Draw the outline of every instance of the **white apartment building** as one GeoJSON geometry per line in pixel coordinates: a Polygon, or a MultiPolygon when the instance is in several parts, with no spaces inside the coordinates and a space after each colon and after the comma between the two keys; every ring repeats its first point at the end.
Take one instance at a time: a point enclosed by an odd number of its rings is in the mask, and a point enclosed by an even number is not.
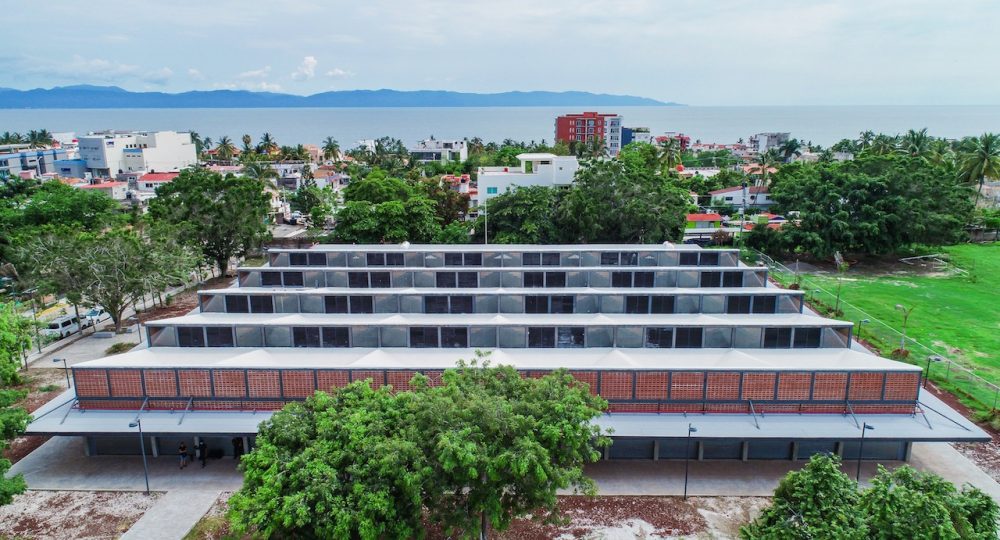
{"type": "Polygon", "coordinates": [[[415,160],[421,163],[437,162],[446,163],[450,161],[455,161],[462,162],[468,159],[468,150],[466,141],[462,140],[439,140],[431,138],[420,141],[414,146],[408,148],[408,151],[415,160]]]}
{"type": "Polygon", "coordinates": [[[475,207],[513,187],[530,186],[567,186],[572,184],[579,165],[575,156],[559,156],[549,153],[524,153],[517,156],[520,161],[520,167],[504,167],[500,166],[480,167],[477,174],[478,194],[471,200],[470,205],[475,207]]]}
{"type": "Polygon", "coordinates": [[[734,186],[710,192],[712,206],[730,205],[739,209],[745,206],[749,208],[759,208],[766,209],[771,207],[775,202],[771,197],[766,186],[749,186],[745,188],[742,186],[734,186]]]}
{"type": "Polygon", "coordinates": [[[748,141],[749,148],[755,152],[762,153],[767,151],[773,148],[777,148],[790,139],[790,132],[765,132],[751,135],[748,141]]]}
{"type": "Polygon", "coordinates": [[[96,177],[113,177],[120,173],[135,172],[163,172],[176,171],[197,164],[196,150],[189,133],[169,131],[151,132],[129,132],[107,131],[92,133],[78,138],[79,157],[86,161],[86,170],[96,177]]]}

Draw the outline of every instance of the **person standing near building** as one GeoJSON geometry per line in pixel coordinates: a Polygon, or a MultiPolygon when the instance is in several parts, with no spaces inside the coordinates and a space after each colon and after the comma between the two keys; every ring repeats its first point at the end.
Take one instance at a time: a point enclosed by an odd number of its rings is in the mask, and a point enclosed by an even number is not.
{"type": "Polygon", "coordinates": [[[243,454],[244,450],[243,439],[242,437],[234,437],[232,440],[233,449],[234,453],[234,458],[238,464],[240,459],[243,454]]]}
{"type": "Polygon", "coordinates": [[[179,444],[180,467],[182,470],[188,463],[188,448],[185,442],[183,441],[179,444]]]}
{"type": "Polygon", "coordinates": [[[197,450],[199,458],[201,462],[201,467],[204,468],[206,467],[207,455],[207,445],[203,437],[199,442],[197,446],[197,450]]]}

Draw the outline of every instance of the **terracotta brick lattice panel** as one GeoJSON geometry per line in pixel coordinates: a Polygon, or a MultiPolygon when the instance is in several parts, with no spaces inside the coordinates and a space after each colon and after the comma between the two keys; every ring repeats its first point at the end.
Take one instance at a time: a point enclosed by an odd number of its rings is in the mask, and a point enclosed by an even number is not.
{"type": "Polygon", "coordinates": [[[636,399],[641,400],[663,400],[667,399],[667,395],[669,380],[669,372],[641,372],[636,372],[636,399]]]}
{"type": "Polygon", "coordinates": [[[109,397],[109,391],[106,370],[102,369],[80,369],[78,368],[73,370],[74,388],[75,386],[77,396],[81,398],[86,397],[109,397]]]}
{"type": "Polygon", "coordinates": [[[574,371],[570,373],[576,380],[589,386],[589,392],[593,395],[597,395],[597,372],[589,371],[574,371]]]}
{"type": "Polygon", "coordinates": [[[784,401],[807,401],[809,397],[812,374],[808,373],[782,373],[779,375],[778,394],[777,399],[784,401]]]}
{"type": "Polygon", "coordinates": [[[718,373],[712,372],[708,374],[707,389],[707,395],[706,399],[709,401],[716,401],[739,400],[739,387],[741,374],[737,372],[727,373],[718,373]]]}
{"type": "Polygon", "coordinates": [[[745,403],[712,403],[710,402],[705,404],[705,412],[726,413],[745,413],[749,412],[749,406],[745,403]]]}
{"type": "Polygon", "coordinates": [[[604,398],[609,400],[614,399],[632,399],[632,384],[633,372],[603,372],[601,376],[601,382],[600,395],[604,398]]]}
{"type": "Polygon", "coordinates": [[[177,396],[177,382],[174,370],[165,370],[151,369],[144,372],[145,386],[146,396],[153,397],[173,397],[177,396]]]}
{"type": "Polygon", "coordinates": [[[248,370],[247,375],[248,388],[250,397],[281,398],[280,376],[278,370],[248,370]]]}
{"type": "Polygon", "coordinates": [[[849,400],[853,401],[858,400],[876,400],[881,399],[883,377],[883,373],[852,373],[850,383],[849,400]]]}
{"type": "Polygon", "coordinates": [[[817,372],[815,375],[813,395],[813,400],[821,401],[826,400],[844,400],[846,397],[847,377],[847,373],[829,373],[817,372]]]}
{"type": "Polygon", "coordinates": [[[443,371],[426,371],[422,373],[427,377],[428,377],[430,386],[441,386],[442,382],[443,371]]]}
{"type": "Polygon", "coordinates": [[[137,410],[142,404],[142,400],[122,400],[118,401],[108,400],[103,400],[81,399],[79,403],[79,409],[88,409],[133,410],[137,410]]]}
{"type": "Polygon", "coordinates": [[[688,413],[703,412],[705,409],[705,405],[699,402],[695,403],[672,403],[668,402],[660,405],[659,412],[668,413],[688,413]]]}
{"type": "Polygon", "coordinates": [[[151,400],[147,403],[147,407],[152,410],[186,410],[188,403],[186,400],[151,400]]]}
{"type": "Polygon", "coordinates": [[[776,375],[775,373],[752,373],[748,372],[744,373],[743,386],[743,394],[742,399],[751,400],[774,400],[774,386],[776,375]]]}
{"type": "Polygon", "coordinates": [[[700,372],[671,372],[670,397],[671,400],[700,400],[704,399],[704,373],[700,372]]]}
{"type": "Polygon", "coordinates": [[[317,380],[318,390],[329,392],[334,389],[341,388],[347,385],[349,381],[348,372],[343,370],[321,370],[317,372],[317,380]]]}
{"type": "Polygon", "coordinates": [[[658,412],[658,405],[655,403],[609,403],[608,412],[625,413],[654,413],[658,412]]]}
{"type": "Polygon", "coordinates": [[[800,408],[801,412],[806,413],[843,414],[847,412],[846,404],[820,404],[806,403],[800,408]]]}
{"type": "Polygon", "coordinates": [[[796,413],[800,411],[801,406],[798,404],[782,404],[772,403],[756,404],[755,402],[755,410],[759,413],[796,413]]]}
{"type": "Polygon", "coordinates": [[[417,372],[410,370],[405,370],[401,371],[389,371],[387,375],[389,384],[392,385],[393,389],[397,391],[405,391],[411,389],[410,381],[417,372]]]}
{"type": "Polygon", "coordinates": [[[366,379],[372,379],[371,387],[377,389],[384,385],[385,380],[384,371],[380,370],[355,370],[353,373],[353,381],[362,381],[366,379]]]}
{"type": "Polygon", "coordinates": [[[246,396],[246,384],[244,370],[214,370],[213,374],[215,395],[218,397],[242,397],[246,396]]]}
{"type": "Polygon", "coordinates": [[[283,397],[290,398],[305,398],[310,396],[315,392],[314,379],[314,371],[310,370],[283,370],[281,373],[282,379],[283,397]]]}
{"type": "Polygon", "coordinates": [[[918,373],[887,373],[885,385],[885,400],[909,400],[916,401],[919,389],[918,385],[920,377],[918,373]]]}
{"type": "Polygon", "coordinates": [[[108,371],[108,377],[110,382],[111,394],[112,397],[143,397],[141,373],[138,369],[116,369],[108,371]]]}
{"type": "Polygon", "coordinates": [[[552,372],[548,370],[541,371],[539,370],[532,370],[523,374],[531,378],[542,378],[550,374],[552,372]]]}
{"type": "Polygon", "coordinates": [[[178,376],[180,384],[180,395],[187,397],[210,397],[212,389],[209,370],[205,369],[187,369],[185,370],[178,370],[178,376]]]}

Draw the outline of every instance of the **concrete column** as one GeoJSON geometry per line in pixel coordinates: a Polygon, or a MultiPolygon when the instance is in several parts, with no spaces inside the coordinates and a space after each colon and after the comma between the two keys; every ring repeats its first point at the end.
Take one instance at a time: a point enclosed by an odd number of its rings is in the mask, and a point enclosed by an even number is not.
{"type": "Polygon", "coordinates": [[[250,452],[249,442],[248,437],[244,436],[242,438],[244,455],[250,452]]]}
{"type": "Polygon", "coordinates": [[[796,440],[792,444],[792,448],[791,459],[792,461],[796,461],[797,459],[799,444],[796,440]]]}
{"type": "Polygon", "coordinates": [[[654,439],[653,450],[653,461],[658,461],[659,457],[658,458],[659,454],[660,443],[659,439],[654,439]]]}
{"type": "Polygon", "coordinates": [[[903,462],[909,462],[911,458],[912,448],[912,441],[908,441],[903,444],[905,445],[904,449],[903,462]]]}
{"type": "Polygon", "coordinates": [[[159,457],[159,442],[158,437],[154,436],[150,436],[150,445],[152,457],[159,457]]]}
{"type": "Polygon", "coordinates": [[[703,461],[704,457],[704,450],[703,441],[698,440],[700,441],[697,441],[697,460],[699,461],[703,461]]]}
{"type": "Polygon", "coordinates": [[[741,460],[745,462],[748,461],[749,441],[743,441],[741,445],[741,460]]]}
{"type": "Polygon", "coordinates": [[[84,437],[84,453],[86,457],[90,457],[94,456],[96,452],[95,453],[96,445],[92,437],[84,437]]]}
{"type": "Polygon", "coordinates": [[[835,445],[835,454],[840,457],[843,457],[844,449],[844,442],[842,441],[838,441],[835,445]]]}
{"type": "Polygon", "coordinates": [[[610,460],[610,446],[606,446],[603,450],[603,459],[606,460],[610,460]]]}

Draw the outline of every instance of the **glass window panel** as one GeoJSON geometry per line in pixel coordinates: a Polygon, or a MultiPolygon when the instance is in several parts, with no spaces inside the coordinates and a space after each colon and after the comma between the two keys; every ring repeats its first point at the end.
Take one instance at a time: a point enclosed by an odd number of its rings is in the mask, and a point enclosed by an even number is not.
{"type": "Polygon", "coordinates": [[[541,253],[525,253],[522,258],[522,264],[525,266],[541,266],[541,253]]]}
{"type": "Polygon", "coordinates": [[[263,333],[260,327],[237,326],[236,329],[236,342],[238,347],[261,347],[264,345],[263,338],[263,333]]]}
{"type": "Polygon", "coordinates": [[[455,272],[436,272],[436,286],[440,288],[456,288],[456,277],[455,272]]]}
{"type": "Polygon", "coordinates": [[[757,313],[766,314],[775,313],[776,309],[776,296],[756,296],[753,300],[753,313],[757,313]]]}
{"type": "Polygon", "coordinates": [[[615,346],[623,348],[642,347],[644,339],[643,327],[619,327],[615,329],[615,346]]]}
{"type": "Polygon", "coordinates": [[[341,252],[333,252],[327,254],[327,258],[328,266],[333,267],[342,267],[346,266],[346,262],[347,258],[345,253],[341,252]]]}
{"type": "Polygon", "coordinates": [[[292,330],[293,342],[293,346],[297,348],[317,348],[321,346],[320,328],[316,327],[293,327],[292,330]]]}
{"type": "Polygon", "coordinates": [[[348,272],[348,287],[353,288],[368,288],[369,284],[368,279],[368,272],[348,272]]]}
{"type": "Polygon", "coordinates": [[[615,252],[602,252],[600,256],[600,266],[617,266],[619,263],[619,253],[615,252]]]}
{"type": "Polygon", "coordinates": [[[544,272],[524,272],[524,287],[531,288],[541,288],[545,286],[544,281],[544,272]]]}
{"type": "Polygon", "coordinates": [[[621,288],[632,287],[632,272],[611,272],[611,287],[621,288]]]}
{"type": "Polygon", "coordinates": [[[300,308],[302,313],[325,313],[324,298],[312,295],[300,295],[299,300],[300,308]]]}
{"type": "Polygon", "coordinates": [[[250,308],[248,296],[240,295],[225,295],[225,311],[228,313],[249,313],[250,308]]]}
{"type": "Polygon", "coordinates": [[[348,300],[347,296],[325,296],[324,299],[325,313],[348,313],[348,300]]]}
{"type": "Polygon", "coordinates": [[[372,288],[390,288],[391,286],[390,272],[370,272],[370,283],[372,288]]]}
{"type": "Polygon", "coordinates": [[[788,295],[783,295],[778,298],[778,305],[776,311],[778,313],[799,313],[799,306],[795,301],[796,297],[788,295]]]}
{"type": "Polygon", "coordinates": [[[261,286],[281,286],[281,273],[274,271],[264,271],[260,273],[261,275],[261,286]]]}
{"type": "Polygon", "coordinates": [[[350,312],[353,314],[365,314],[374,313],[373,296],[351,296],[349,300],[350,308],[350,312]]]}
{"type": "Polygon", "coordinates": [[[709,348],[730,348],[732,345],[732,328],[725,327],[727,328],[706,328],[704,332],[704,347],[709,348]]]}
{"type": "Polygon", "coordinates": [[[450,299],[450,313],[457,314],[475,313],[473,297],[463,295],[461,296],[452,296],[450,299]]]}
{"type": "Polygon", "coordinates": [[[700,286],[700,272],[693,270],[677,271],[677,280],[676,287],[692,288],[700,286]]]}
{"type": "Polygon", "coordinates": [[[825,328],[823,331],[823,347],[834,348],[847,347],[849,342],[849,328],[825,328]]]}
{"type": "Polygon", "coordinates": [[[366,258],[367,266],[385,266],[385,253],[367,253],[366,258]]]}
{"type": "Polygon", "coordinates": [[[289,287],[300,287],[304,285],[303,276],[303,272],[300,271],[296,272],[283,272],[284,286],[289,287]]]}
{"type": "Polygon", "coordinates": [[[463,266],[463,258],[461,253],[445,253],[444,257],[445,261],[445,266],[463,266]]]}
{"type": "Polygon", "coordinates": [[[716,313],[724,313],[725,297],[718,295],[707,295],[702,297],[702,303],[701,312],[713,314],[716,313]]]}
{"type": "Polygon", "coordinates": [[[303,272],[304,280],[304,286],[309,287],[321,287],[325,285],[325,277],[323,272],[314,270],[311,270],[303,272]]]}
{"type": "Polygon", "coordinates": [[[675,300],[675,313],[699,313],[699,297],[696,295],[679,295],[675,300]]]}
{"type": "Polygon", "coordinates": [[[644,295],[640,296],[627,296],[625,300],[625,305],[624,312],[628,314],[644,314],[649,313],[649,297],[644,295]]]}
{"type": "Polygon", "coordinates": [[[715,252],[708,252],[706,253],[701,253],[699,259],[699,266],[719,266],[719,253],[715,252]]]}
{"type": "Polygon", "coordinates": [[[502,256],[500,253],[482,253],[484,266],[491,267],[497,267],[501,266],[502,256]]]}
{"type": "Polygon", "coordinates": [[[402,253],[385,253],[386,260],[385,262],[386,266],[404,266],[404,257],[402,253]]]}
{"type": "Polygon", "coordinates": [[[604,347],[613,347],[613,329],[610,327],[588,327],[586,331],[587,335],[587,344],[589,348],[604,347]]]}
{"type": "Polygon", "coordinates": [[[557,295],[550,298],[550,313],[554,313],[558,314],[563,313],[574,313],[574,297],[567,295],[557,295]]]}
{"type": "Polygon", "coordinates": [[[548,296],[532,295],[524,297],[524,313],[539,314],[548,313],[548,296]]]}
{"type": "Polygon", "coordinates": [[[496,327],[472,327],[470,330],[470,347],[496,347],[497,343],[496,331],[496,327]]]}
{"type": "Polygon", "coordinates": [[[440,330],[440,343],[442,348],[468,348],[468,329],[464,327],[442,327],[440,330]]]}
{"type": "Polygon", "coordinates": [[[499,313],[524,313],[524,297],[517,295],[502,295],[499,299],[499,313]]]}
{"type": "Polygon", "coordinates": [[[672,270],[661,270],[655,272],[654,287],[673,287],[677,286],[677,272],[672,270]]]}
{"type": "Polygon", "coordinates": [[[731,314],[746,314],[750,313],[751,297],[742,295],[738,296],[733,295],[727,297],[727,304],[726,313],[731,314]]]}
{"type": "Polygon", "coordinates": [[[498,313],[498,301],[496,295],[491,295],[489,296],[477,296],[475,304],[476,313],[498,313]]]}
{"type": "Polygon", "coordinates": [[[262,295],[253,295],[249,297],[250,309],[252,313],[274,313],[274,304],[273,297],[269,295],[266,296],[262,295]]]}
{"type": "Polygon", "coordinates": [[[438,337],[438,327],[412,327],[409,329],[410,343],[410,347],[417,348],[436,348],[439,346],[438,337]]]}
{"type": "Polygon", "coordinates": [[[322,327],[322,345],[324,348],[349,347],[349,334],[350,336],[349,328],[345,327],[322,327]]]}
{"type": "Polygon", "coordinates": [[[588,286],[587,281],[587,272],[573,271],[575,272],[566,272],[566,279],[567,287],[584,287],[588,286]]]}
{"type": "Polygon", "coordinates": [[[424,312],[430,314],[439,314],[448,313],[448,298],[445,296],[424,296],[424,312]]]}
{"type": "Polygon", "coordinates": [[[790,348],[792,332],[792,328],[764,328],[763,348],[779,348],[781,349],[790,348]]]}
{"type": "Polygon", "coordinates": [[[587,267],[598,266],[600,262],[600,255],[597,253],[588,251],[581,253],[580,266],[587,267]]]}
{"type": "Polygon", "coordinates": [[[652,296],[651,299],[650,312],[654,314],[670,314],[675,312],[675,296],[652,296]]]}
{"type": "Polygon", "coordinates": [[[427,253],[424,257],[424,267],[440,267],[444,265],[444,259],[443,255],[435,253],[427,253]]]}
{"type": "Polygon", "coordinates": [[[560,262],[560,266],[567,267],[580,267],[581,256],[576,253],[566,253],[564,252],[560,254],[561,261],[560,262]]]}
{"type": "Polygon", "coordinates": [[[598,297],[591,295],[580,295],[575,298],[574,312],[579,313],[594,313],[598,312],[597,305],[598,297]]]}
{"type": "Polygon", "coordinates": [[[149,339],[151,346],[156,346],[171,347],[177,345],[176,338],[176,333],[174,327],[147,327],[149,339]]]}
{"type": "Polygon", "coordinates": [[[413,287],[426,288],[437,287],[437,273],[424,271],[413,272],[413,287]]]}
{"type": "Polygon", "coordinates": [[[205,343],[210,347],[233,347],[233,331],[232,327],[226,326],[209,326],[205,328],[205,343]]]}
{"type": "Polygon", "coordinates": [[[341,271],[330,271],[326,272],[326,286],[331,287],[340,287],[338,288],[348,287],[348,273],[341,271]]]}
{"type": "Polygon", "coordinates": [[[400,313],[423,313],[425,312],[424,308],[423,297],[419,297],[408,295],[402,295],[399,297],[400,307],[400,313]]]}
{"type": "Polygon", "coordinates": [[[559,253],[548,252],[542,254],[542,259],[541,264],[544,266],[560,266],[561,262],[559,253]]]}
{"type": "Polygon", "coordinates": [[[634,272],[633,285],[635,287],[649,288],[654,286],[654,272],[645,271],[634,272]]]}
{"type": "Polygon", "coordinates": [[[366,261],[366,257],[360,253],[355,252],[349,254],[347,258],[347,265],[351,267],[361,267],[365,266],[366,261]]]}
{"type": "MultiPolygon", "coordinates": [[[[501,287],[501,274],[498,272],[488,271],[488,272],[479,272],[480,287],[501,287]]],[[[520,286],[518,284],[513,286],[520,286]]]]}
{"type": "Polygon", "coordinates": [[[761,336],[762,332],[761,328],[747,327],[736,327],[734,330],[733,346],[736,348],[760,348],[761,344],[761,336]]]}
{"type": "Polygon", "coordinates": [[[646,328],[645,335],[646,333],[645,346],[648,348],[673,348],[673,329],[668,327],[652,327],[650,328],[646,328]]]}
{"type": "Polygon", "coordinates": [[[545,286],[549,288],[558,287],[566,287],[566,276],[565,272],[545,272],[545,286]]]}
{"type": "Polygon", "coordinates": [[[298,299],[298,295],[275,295],[274,298],[276,313],[299,313],[298,299]]]}
{"type": "Polygon", "coordinates": [[[639,266],[658,266],[658,259],[655,253],[649,252],[639,252],[638,256],[639,258],[639,266]]]}
{"type": "Polygon", "coordinates": [[[723,280],[722,287],[743,287],[743,277],[744,273],[740,271],[729,271],[723,273],[723,280]]]}
{"type": "Polygon", "coordinates": [[[308,253],[308,266],[327,266],[327,258],[325,253],[308,253]]]}
{"type": "Polygon", "coordinates": [[[585,331],[584,327],[559,327],[557,331],[557,337],[556,346],[560,348],[577,348],[584,347],[585,341],[584,342],[585,331]]]}
{"type": "Polygon", "coordinates": [[[378,346],[379,336],[377,327],[366,327],[356,326],[351,328],[351,343],[353,347],[368,347],[373,348],[378,346]]]}
{"type": "Polygon", "coordinates": [[[822,328],[795,328],[793,346],[795,348],[816,348],[820,347],[822,328]]]}
{"type": "Polygon", "coordinates": [[[463,256],[463,260],[464,266],[482,266],[483,262],[482,255],[481,253],[465,253],[463,256]]]}
{"type": "Polygon", "coordinates": [[[499,327],[499,346],[505,348],[522,348],[526,346],[526,329],[523,327],[499,327]]]}
{"type": "Polygon", "coordinates": [[[290,327],[278,326],[268,326],[264,328],[264,338],[265,346],[270,347],[291,347],[291,331],[290,327]]]}
{"type": "Polygon", "coordinates": [[[700,281],[700,287],[721,287],[721,279],[722,277],[720,272],[701,272],[700,281]]]}
{"type": "Polygon", "coordinates": [[[407,347],[408,343],[407,339],[408,333],[408,329],[405,327],[395,326],[379,327],[381,339],[380,341],[381,347],[407,347]]]}
{"type": "Polygon", "coordinates": [[[205,342],[203,327],[177,327],[178,343],[180,347],[205,347],[205,342]]]}
{"type": "Polygon", "coordinates": [[[239,287],[246,287],[261,286],[261,272],[245,272],[241,271],[239,274],[238,283],[239,287]]]}
{"type": "Polygon", "coordinates": [[[420,253],[409,252],[404,254],[405,260],[405,266],[410,267],[424,267],[424,256],[420,253]]]}
{"type": "Polygon", "coordinates": [[[478,272],[457,272],[457,284],[459,288],[478,288],[478,272]]]}
{"type": "Polygon", "coordinates": [[[620,255],[620,266],[638,266],[638,252],[622,252],[620,255]]]}
{"type": "Polygon", "coordinates": [[[556,329],[551,327],[529,327],[527,330],[527,343],[529,348],[548,348],[555,347],[556,339],[556,329]]]}
{"type": "Polygon", "coordinates": [[[698,252],[693,252],[686,251],[679,254],[679,266],[694,266],[698,265],[698,252]]]}
{"type": "Polygon", "coordinates": [[[675,328],[675,348],[701,348],[702,346],[703,328],[675,328]]]}
{"type": "Polygon", "coordinates": [[[375,313],[395,313],[399,312],[399,298],[395,295],[376,295],[374,298],[374,309],[375,313]]]}
{"type": "Polygon", "coordinates": [[[766,279],[766,272],[764,271],[759,272],[755,271],[745,273],[744,281],[743,286],[748,287],[757,287],[764,286],[766,279]]]}

